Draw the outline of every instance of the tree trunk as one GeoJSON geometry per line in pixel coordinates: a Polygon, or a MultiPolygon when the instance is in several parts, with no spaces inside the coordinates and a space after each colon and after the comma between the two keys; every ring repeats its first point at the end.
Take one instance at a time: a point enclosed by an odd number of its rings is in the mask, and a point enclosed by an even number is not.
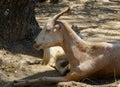
{"type": "Polygon", "coordinates": [[[35,2],[34,1],[36,0],[0,0],[0,45],[4,46],[5,45],[11,43],[15,41],[18,41],[26,39],[33,40],[35,35],[36,35],[37,31],[38,33],[39,28],[38,24],[35,18],[35,14],[34,10],[35,6],[35,2]]]}

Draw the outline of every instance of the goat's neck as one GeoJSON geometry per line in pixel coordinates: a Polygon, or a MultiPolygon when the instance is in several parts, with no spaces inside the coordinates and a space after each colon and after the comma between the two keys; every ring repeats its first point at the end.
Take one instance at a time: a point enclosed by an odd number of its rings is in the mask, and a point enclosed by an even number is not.
{"type": "Polygon", "coordinates": [[[60,23],[62,27],[63,39],[64,37],[63,45],[62,45],[65,52],[67,56],[69,62],[73,67],[79,65],[80,62],[78,61],[83,60],[85,59],[80,58],[80,55],[82,55],[82,53],[86,51],[87,46],[85,41],[84,41],[73,31],[68,23],[64,22],[60,22],[60,23]]]}

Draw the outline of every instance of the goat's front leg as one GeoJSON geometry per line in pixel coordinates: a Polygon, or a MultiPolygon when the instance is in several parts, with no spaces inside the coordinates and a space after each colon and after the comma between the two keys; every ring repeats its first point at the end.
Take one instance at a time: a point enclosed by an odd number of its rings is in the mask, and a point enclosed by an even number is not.
{"type": "Polygon", "coordinates": [[[60,82],[65,80],[65,78],[63,77],[40,77],[42,78],[28,80],[22,80],[14,81],[14,87],[21,87],[25,86],[36,83],[45,83],[43,84],[50,83],[55,83],[60,82]]]}
{"type": "Polygon", "coordinates": [[[36,79],[29,80],[25,80],[15,81],[14,83],[14,87],[16,87],[28,85],[35,83],[46,83],[44,84],[49,83],[55,83],[62,82],[71,81],[75,81],[79,80],[79,73],[75,71],[73,71],[69,73],[65,76],[57,77],[43,77],[36,79]]]}

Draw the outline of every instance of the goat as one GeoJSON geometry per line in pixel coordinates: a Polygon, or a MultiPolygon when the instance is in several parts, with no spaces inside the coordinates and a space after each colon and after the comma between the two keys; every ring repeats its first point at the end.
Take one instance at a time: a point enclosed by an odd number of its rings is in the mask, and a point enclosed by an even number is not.
{"type": "MultiPolygon", "coordinates": [[[[47,65],[47,64],[56,69],[61,75],[65,75],[68,70],[69,72],[70,66],[67,64],[69,64],[67,58],[66,60],[66,56],[63,50],[60,46],[56,46],[52,47],[49,48],[45,49],[44,48],[44,53],[42,61],[41,65],[42,64],[43,65],[47,65]]],[[[80,29],[77,25],[73,24],[71,28],[76,32],[79,37],[83,39],[83,37],[80,32],[80,29]]]]}
{"type": "MultiPolygon", "coordinates": [[[[56,60],[57,58],[55,57],[60,56],[65,56],[65,54],[63,50],[60,46],[55,46],[53,47],[49,47],[51,48],[44,49],[44,53],[42,63],[42,65],[46,65],[50,62],[50,59],[52,59],[56,60]]],[[[83,37],[80,32],[81,29],[76,25],[74,23],[71,28],[76,32],[79,37],[83,39],[83,37]]],[[[56,62],[53,62],[53,60],[51,60],[52,62],[53,63],[49,64],[50,66],[54,66],[54,64],[52,64],[56,62]]]]}
{"type": "MultiPolygon", "coordinates": [[[[115,75],[119,77],[120,75],[120,44],[116,43],[98,42],[100,43],[94,42],[95,43],[85,41],[82,39],[73,31],[68,23],[64,21],[57,21],[58,18],[66,12],[67,12],[71,9],[70,8],[69,6],[67,9],[60,13],[56,15],[46,23],[45,27],[38,35],[35,40],[35,44],[34,45],[35,49],[39,50],[45,48],[47,48],[55,46],[61,46],[63,49],[67,57],[66,57],[71,67],[70,71],[67,75],[63,76],[55,77],[42,77],[36,80],[28,80],[27,83],[36,82],[46,82],[55,83],[69,81],[79,81],[84,79],[88,77],[103,78],[111,77],[115,75]]],[[[14,84],[17,85],[22,85],[26,83],[27,82],[23,80],[22,82],[14,84]]]]}
{"type": "Polygon", "coordinates": [[[60,46],[54,46],[56,47],[52,47],[44,49],[44,54],[42,62],[42,65],[47,65],[47,64],[54,68],[62,75],[67,74],[65,73],[69,70],[68,63],[69,65],[67,58],[66,60],[66,56],[63,50],[60,46]]]}

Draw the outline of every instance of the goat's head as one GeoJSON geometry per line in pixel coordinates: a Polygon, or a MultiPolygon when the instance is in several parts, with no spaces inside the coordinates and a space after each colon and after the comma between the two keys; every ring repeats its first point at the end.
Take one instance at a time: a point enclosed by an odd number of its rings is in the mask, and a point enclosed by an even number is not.
{"type": "Polygon", "coordinates": [[[57,19],[62,15],[70,10],[70,7],[67,8],[67,9],[56,15],[52,18],[48,20],[48,21],[45,25],[43,30],[42,28],[42,30],[35,39],[34,47],[38,50],[45,48],[47,48],[53,46],[61,45],[61,44],[63,40],[63,35],[61,31],[62,26],[58,24],[57,23],[57,19]]]}

